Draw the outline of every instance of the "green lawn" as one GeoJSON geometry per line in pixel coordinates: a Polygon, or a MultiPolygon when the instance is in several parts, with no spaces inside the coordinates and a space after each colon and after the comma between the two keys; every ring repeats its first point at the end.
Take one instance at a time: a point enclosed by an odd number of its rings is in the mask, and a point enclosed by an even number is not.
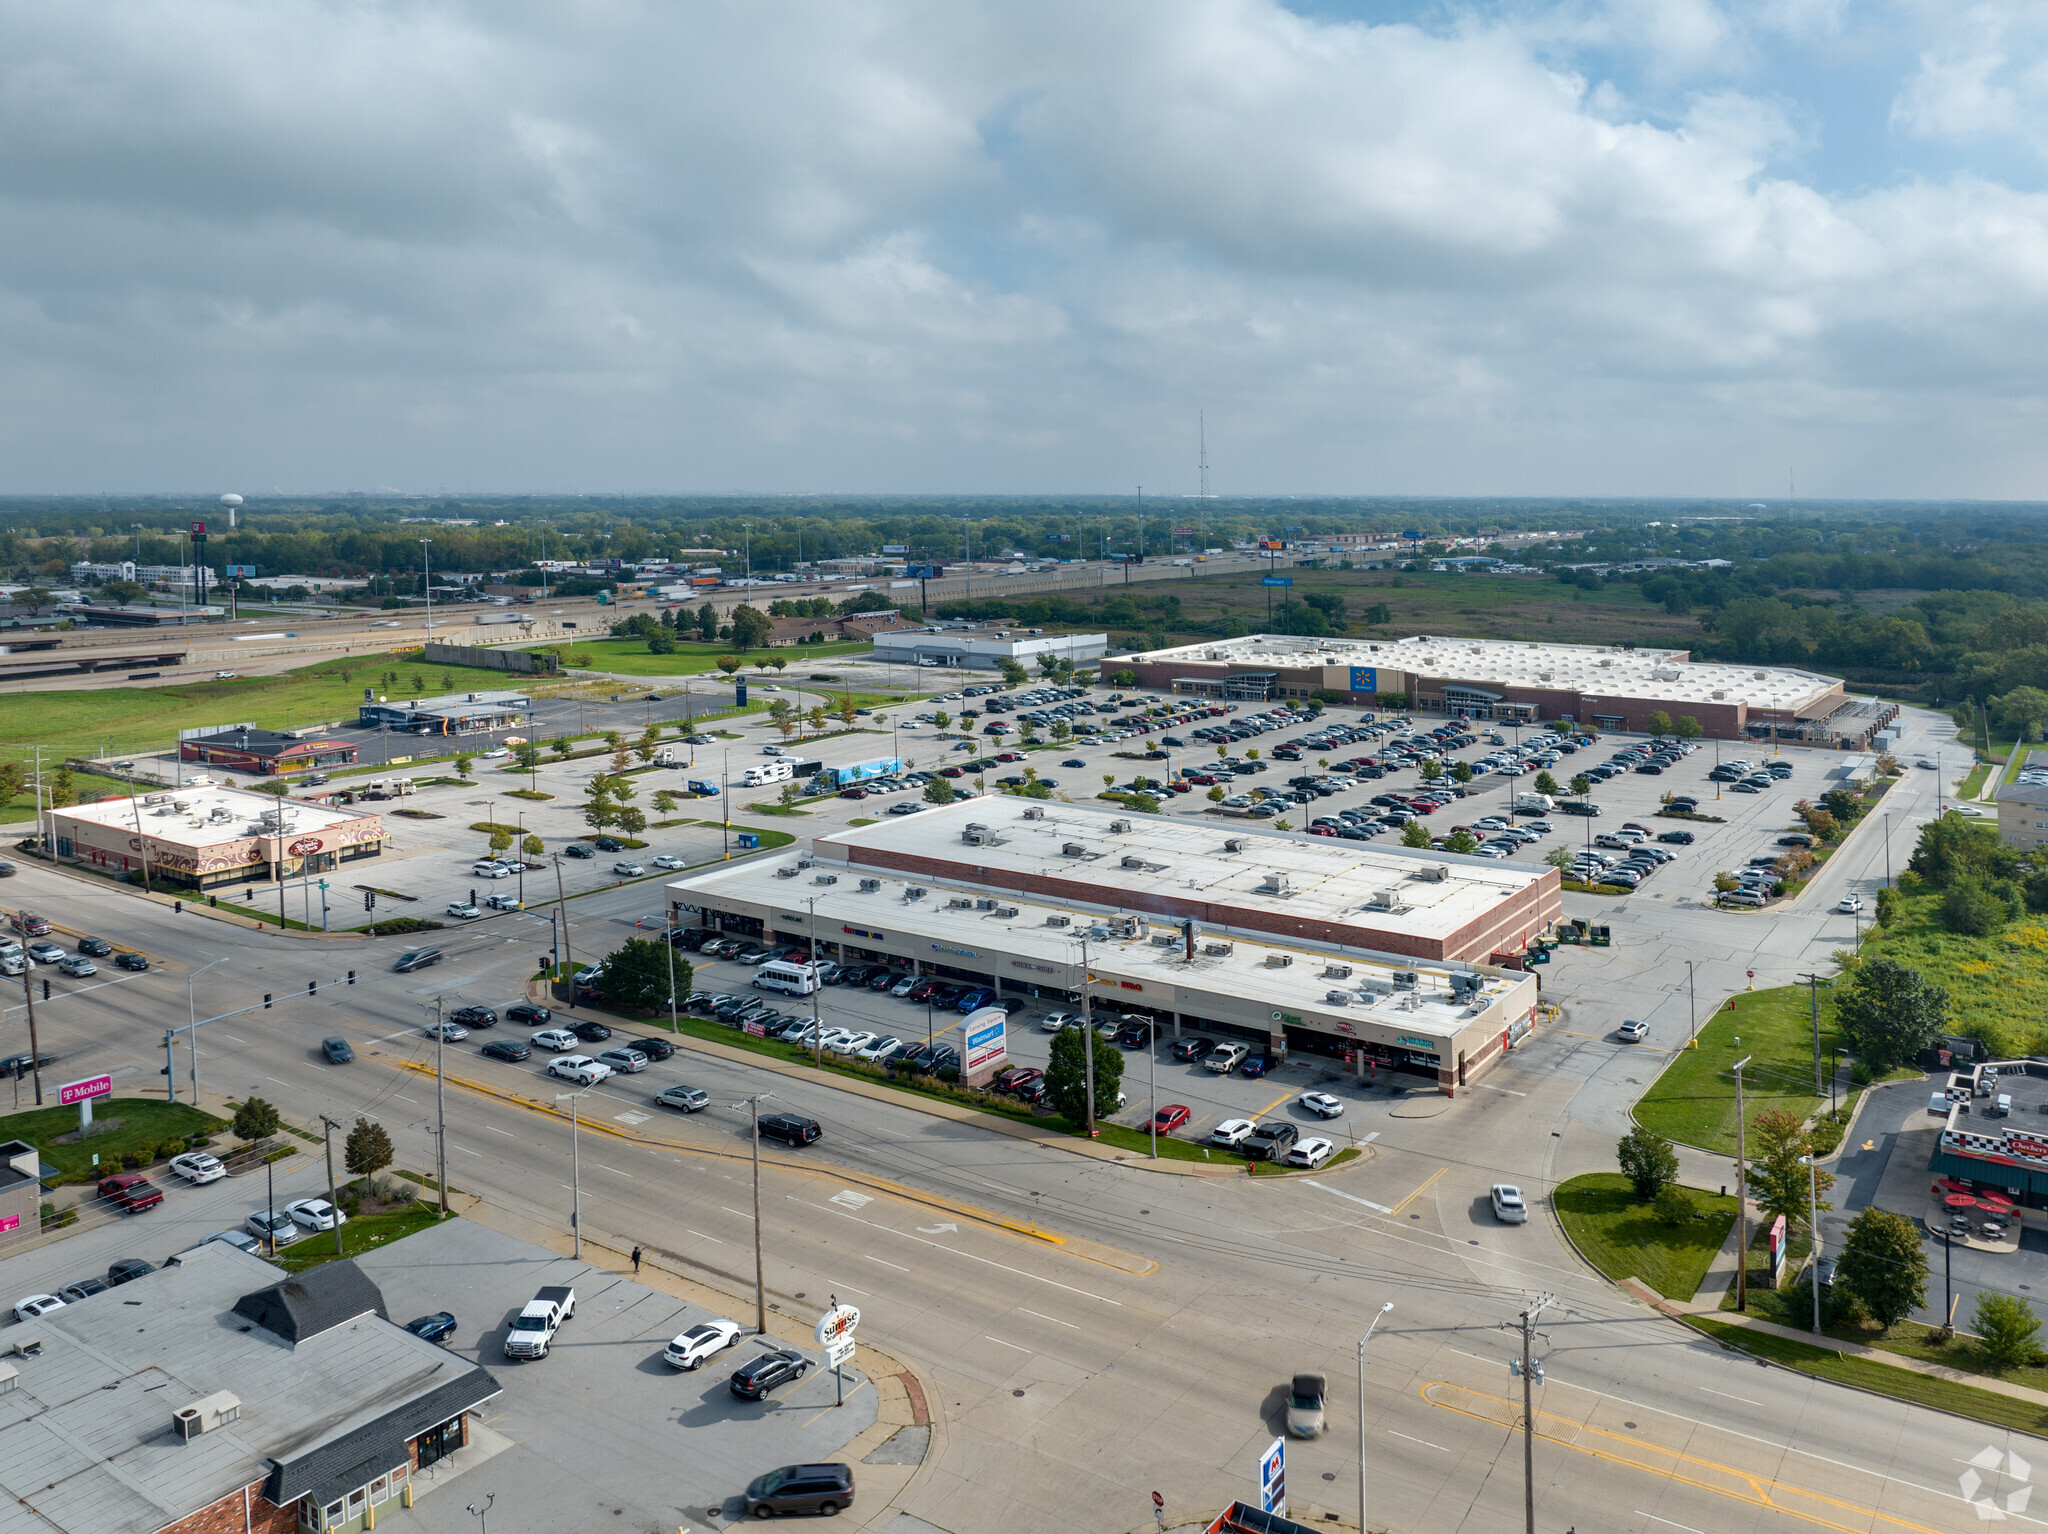
{"type": "Polygon", "coordinates": [[[814,667],[809,662],[822,658],[864,654],[873,648],[868,642],[849,642],[812,646],[778,647],[772,650],[737,651],[728,643],[708,644],[682,642],[671,655],[655,655],[643,639],[599,639],[555,644],[524,646],[530,649],[563,649],[577,658],[577,668],[637,676],[686,676],[715,670],[719,656],[736,654],[746,663],[738,676],[748,681],[801,682],[814,667]],[[770,657],[788,662],[780,673],[772,666],[763,671],[757,663],[770,657]]]}
{"type": "Polygon", "coordinates": [[[2048,1437],[2048,1412],[2028,1402],[1805,1343],[1785,1339],[1706,1316],[1688,1316],[1685,1322],[1727,1346],[1771,1361],[1804,1374],[1852,1386],[1883,1396],[1989,1424],[2048,1437]]]}
{"type": "Polygon", "coordinates": [[[1630,1181],[1618,1173],[1595,1173],[1572,1178],[1553,1190],[1553,1203],[1567,1231],[1582,1254],[1612,1281],[1636,1278],[1669,1300],[1690,1302],[1735,1220],[1735,1200],[1693,1190],[1703,1216],[1689,1226],[1675,1227],[1658,1221],[1647,1205],[1636,1202],[1630,1181]]]}
{"type": "MultiPolygon", "coordinates": [[[[51,1106],[0,1116],[0,1139],[21,1139],[37,1147],[44,1161],[62,1170],[61,1183],[81,1182],[121,1169],[120,1159],[126,1152],[142,1155],[146,1163],[156,1162],[156,1151],[164,1141],[211,1135],[225,1128],[226,1121],[183,1104],[144,1099],[110,1098],[95,1102],[95,1122],[121,1120],[119,1126],[79,1143],[55,1144],[57,1137],[78,1130],[79,1111],[76,1106],[51,1106]],[[96,1175],[92,1160],[96,1153],[102,1162],[96,1175]]],[[[69,1076],[44,1071],[45,1103],[53,1102],[58,1081],[69,1076]]],[[[20,1083],[25,1100],[32,1101],[30,1080],[20,1083]]]]}
{"type": "MultiPolygon", "coordinates": [[[[402,1210],[350,1218],[341,1229],[344,1257],[356,1257],[369,1248],[394,1242],[438,1223],[439,1203],[434,1196],[423,1196],[402,1210]]],[[[335,1259],[333,1232],[315,1232],[280,1250],[273,1261],[290,1272],[300,1272],[335,1259]]]]}
{"type": "MultiPolygon", "coordinates": [[[[1806,988],[1786,987],[1738,994],[1702,1022],[1697,1050],[1678,1049],[1661,1075],[1635,1107],[1636,1122],[1675,1142],[1732,1154],[1735,1148],[1735,1087],[1732,1066],[1746,1055],[1752,1058],[1744,1073],[1746,1106],[1751,1117],[1764,1108],[1781,1108],[1806,1117],[1822,1102],[1814,1095],[1813,1049],[1806,988]]],[[[1827,990],[1821,992],[1821,1050],[1825,1069],[1829,1049],[1839,1043],[1827,990]]]]}

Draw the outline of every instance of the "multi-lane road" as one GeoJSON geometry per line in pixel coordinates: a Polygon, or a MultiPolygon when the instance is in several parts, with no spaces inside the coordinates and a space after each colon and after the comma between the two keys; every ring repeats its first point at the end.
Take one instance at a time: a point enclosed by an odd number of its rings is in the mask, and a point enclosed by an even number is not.
{"type": "MultiPolygon", "coordinates": [[[[1292,1372],[1320,1368],[1333,1380],[1330,1435],[1291,1450],[1294,1514],[1357,1516],[1356,1341],[1382,1303],[1394,1306],[1369,1346],[1364,1417],[1370,1525],[1398,1530],[1497,1530],[1520,1520],[1523,1490],[1507,1323],[1543,1294],[1534,1496],[1543,1530],[1957,1529],[1977,1522],[1957,1485],[1968,1460],[2002,1434],[1755,1365],[1645,1311],[1584,1270],[1546,1217],[1502,1228],[1484,1211],[1487,1185],[1513,1179],[1540,1193],[1568,1147],[1604,1142],[1604,1129],[1581,1127],[1583,1097],[1610,1111],[1631,1056],[1527,1052],[1431,1118],[1373,1105],[1371,1158],[1326,1176],[1280,1182],[1162,1172],[1091,1158],[697,1050],[686,1041],[674,1059],[584,1098],[581,1194],[586,1243],[620,1252],[640,1243],[660,1262],[743,1295],[751,1289],[753,1235],[743,1097],[765,1091],[824,1124],[822,1142],[765,1158],[761,1230],[770,1300],[803,1312],[829,1291],[862,1304],[864,1332],[925,1374],[937,1424],[930,1473],[913,1483],[905,1509],[953,1534],[1024,1527],[1124,1530],[1148,1523],[1154,1488],[1177,1523],[1247,1494],[1292,1372]],[[652,1091],[677,1080],[704,1086],[714,1106],[686,1120],[651,1107],[652,1091]]],[[[5,892],[77,931],[108,928],[164,961],[148,975],[63,982],[37,1013],[43,1047],[64,1056],[57,1079],[110,1069],[122,1091],[159,1089],[162,1029],[183,1022],[188,977],[201,1018],[277,995],[275,1007],[206,1026],[197,1058],[204,1101],[260,1093],[298,1122],[372,1114],[391,1128],[403,1164],[430,1165],[437,1108],[426,1023],[435,1006],[521,999],[548,928],[528,915],[500,918],[443,935],[444,965],[408,976],[389,971],[396,943],[265,935],[139,903],[29,867],[5,892]],[[336,1032],[357,1045],[355,1065],[326,1065],[316,1044],[336,1032]]],[[[497,1065],[474,1054],[482,1036],[448,1048],[447,1142],[450,1182],[508,1218],[567,1233],[570,1132],[535,1065],[497,1065]]],[[[599,953],[659,907],[659,888],[629,886],[573,901],[577,952],[599,953]]],[[[1552,981],[1568,989],[1582,974],[1565,964],[1552,981]]],[[[3,1020],[19,1048],[20,1005],[3,1020]]]]}

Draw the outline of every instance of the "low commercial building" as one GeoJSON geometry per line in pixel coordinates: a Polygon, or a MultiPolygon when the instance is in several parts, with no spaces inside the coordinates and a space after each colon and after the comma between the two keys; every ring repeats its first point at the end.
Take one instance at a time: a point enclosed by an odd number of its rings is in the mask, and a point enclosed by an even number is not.
{"type": "Polygon", "coordinates": [[[952,806],[901,820],[817,838],[808,845],[679,879],[667,891],[682,920],[782,943],[810,945],[844,963],[885,961],[945,978],[982,984],[1011,999],[1089,996],[1091,1005],[1150,1018],[1175,1037],[1185,1030],[1250,1039],[1275,1050],[1343,1058],[1355,1068],[1417,1073],[1452,1091],[1492,1067],[1534,1023],[1538,981],[1505,962],[1471,962],[1466,953],[1507,961],[1559,916],[1557,872],[1475,860],[1329,848],[1279,834],[1132,817],[1006,798],[952,806]]]}
{"type": "Polygon", "coordinates": [[[472,1414],[501,1391],[491,1373],[391,1322],[378,1287],[352,1262],[331,1263],[290,1278],[260,1258],[214,1241],[170,1259],[160,1270],[12,1329],[13,1354],[0,1368],[0,1484],[13,1528],[45,1534],[346,1534],[412,1501],[413,1478],[467,1443],[472,1414]]]}
{"type": "Polygon", "coordinates": [[[457,736],[514,728],[531,721],[532,697],[519,692],[474,692],[432,700],[419,699],[395,701],[367,697],[359,708],[359,722],[365,726],[426,736],[457,736]]]}
{"type": "Polygon", "coordinates": [[[127,798],[113,798],[52,811],[57,856],[107,872],[167,885],[200,890],[332,872],[341,864],[378,856],[386,836],[381,817],[250,791],[207,786],[127,798]]]}
{"type": "Polygon", "coordinates": [[[239,729],[179,741],[179,760],[218,766],[230,772],[257,775],[273,775],[356,763],[359,748],[345,741],[315,736],[302,738],[294,734],[250,728],[239,729]]]}
{"type": "Polygon", "coordinates": [[[1418,712],[1522,722],[1561,720],[1613,730],[1647,733],[1651,714],[1693,718],[1708,738],[1771,736],[1860,749],[1897,714],[1897,706],[1847,697],[1841,679],[1798,670],[1690,660],[1688,651],[1548,644],[1419,635],[1396,639],[1312,638],[1263,634],[1106,658],[1104,672],[1131,669],[1143,685],[1196,696],[1248,701],[1329,695],[1367,707],[1393,699],[1418,712]]]}
{"type": "Polygon", "coordinates": [[[58,1169],[44,1165],[37,1148],[24,1140],[0,1141],[0,1249],[40,1233],[40,1210],[44,1176],[58,1176],[58,1169]]]}
{"type": "Polygon", "coordinates": [[[2033,1061],[1966,1062],[1959,1056],[1947,1055],[1955,1070],[1930,1077],[1930,1102],[1939,1100],[1939,1137],[1928,1168],[1935,1175],[2001,1189],[2038,1221],[2048,1220],[2048,1108],[2048,1065],[2033,1061]]]}
{"type": "Polygon", "coordinates": [[[1998,787],[1996,798],[1999,836],[2005,843],[2022,851],[2031,851],[2048,844],[2048,786],[2014,783],[2008,783],[1998,787]]]}
{"type": "Polygon", "coordinates": [[[1107,633],[1074,633],[1048,634],[1041,630],[944,628],[928,626],[875,634],[873,659],[880,662],[920,666],[996,670],[1003,658],[1034,668],[1040,656],[1047,655],[1079,665],[1103,659],[1108,649],[1107,633]]]}

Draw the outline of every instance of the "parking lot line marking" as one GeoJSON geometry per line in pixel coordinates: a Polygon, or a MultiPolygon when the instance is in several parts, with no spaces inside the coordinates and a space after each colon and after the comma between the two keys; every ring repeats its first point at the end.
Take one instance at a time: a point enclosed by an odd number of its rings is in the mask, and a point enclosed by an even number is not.
{"type": "Polygon", "coordinates": [[[1262,1120],[1276,1108],[1294,1096],[1294,1092],[1290,1090],[1281,1094],[1252,1116],[1256,1120],[1262,1120]]]}
{"type": "Polygon", "coordinates": [[[1759,1406],[1762,1404],[1752,1400],[1727,1393],[1713,1390],[1707,1387],[1698,1387],[1705,1393],[1716,1395],[1726,1399],[1733,1399],[1747,1404],[1759,1406]]]}
{"type": "Polygon", "coordinates": [[[703,1233],[694,1231],[693,1229],[686,1228],[687,1233],[700,1239],[710,1241],[716,1244],[726,1244],[718,1238],[711,1237],[703,1233]]]}
{"type": "Polygon", "coordinates": [[[1686,1534],[1702,1534],[1702,1531],[1665,1519],[1642,1510],[1634,1510],[1637,1515],[1668,1526],[1686,1531],[1686,1534]]]}
{"type": "Polygon", "coordinates": [[[1440,1168],[1427,1179],[1388,1213],[1397,1215],[1405,1211],[1407,1207],[1424,1193],[1448,1171],[1448,1165],[1440,1168]]]}
{"type": "Polygon", "coordinates": [[[601,1163],[596,1163],[600,1170],[604,1170],[628,1179],[629,1180],[636,1180],[631,1177],[631,1174],[626,1174],[601,1163]]]}
{"type": "Polygon", "coordinates": [[[990,1340],[996,1342],[1000,1345],[1019,1351],[1029,1353],[1033,1350],[1008,1342],[988,1334],[983,1334],[986,1340],[990,1340]]]}
{"type": "Polygon", "coordinates": [[[1075,1330],[1081,1329],[1076,1324],[1067,1322],[1021,1306],[1017,1308],[1022,1312],[1075,1330]]]}
{"type": "Polygon", "coordinates": [[[905,1273],[913,1271],[906,1267],[892,1263],[868,1254],[863,1254],[864,1259],[905,1273]]]}
{"type": "Polygon", "coordinates": [[[1504,1093],[1508,1095],[1527,1096],[1526,1092],[1509,1089],[1482,1082],[1471,1084],[1486,1089],[1504,1093]]]}
{"type": "Polygon", "coordinates": [[[1389,1429],[1389,1434],[1398,1438],[1443,1452],[1452,1452],[1445,1447],[1389,1429]]]}

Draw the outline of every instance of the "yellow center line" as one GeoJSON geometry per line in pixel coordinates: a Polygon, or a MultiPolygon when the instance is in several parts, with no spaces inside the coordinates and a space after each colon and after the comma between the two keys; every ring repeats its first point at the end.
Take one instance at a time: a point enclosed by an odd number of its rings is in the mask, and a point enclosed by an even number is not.
{"type": "MultiPolygon", "coordinates": [[[[1537,1437],[1554,1445],[1756,1507],[1763,1508],[1842,1534],[1868,1534],[1875,1522],[1917,1534],[1944,1534],[1934,1527],[1682,1451],[1537,1409],[1537,1437]],[[1791,1504],[1802,1500],[1853,1521],[1846,1521],[1791,1504]],[[1588,1436],[1609,1441],[1615,1449],[1577,1441],[1588,1436]],[[1558,1423],[1560,1431],[1545,1430],[1546,1421],[1558,1423]]],[[[1516,1431],[1520,1420],[1519,1403],[1443,1381],[1434,1381],[1420,1387],[1420,1394],[1433,1405],[1516,1431]],[[1454,1393],[1473,1404],[1465,1405],[1437,1397],[1433,1392],[1454,1393]]]]}
{"type": "Polygon", "coordinates": [[[1390,1215],[1399,1215],[1407,1209],[1408,1205],[1417,1199],[1448,1171],[1448,1166],[1442,1166],[1390,1211],[1390,1215]]]}

